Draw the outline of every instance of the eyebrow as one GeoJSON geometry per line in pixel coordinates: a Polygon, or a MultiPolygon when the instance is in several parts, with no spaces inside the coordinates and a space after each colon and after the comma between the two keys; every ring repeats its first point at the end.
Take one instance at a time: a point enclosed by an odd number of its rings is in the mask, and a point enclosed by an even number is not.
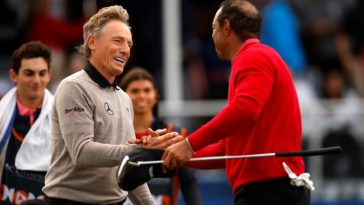
{"type": "Polygon", "coordinates": [[[47,68],[43,68],[40,70],[36,70],[29,68],[24,68],[23,71],[28,72],[26,71],[37,72],[37,71],[40,72],[50,70],[47,68]]]}

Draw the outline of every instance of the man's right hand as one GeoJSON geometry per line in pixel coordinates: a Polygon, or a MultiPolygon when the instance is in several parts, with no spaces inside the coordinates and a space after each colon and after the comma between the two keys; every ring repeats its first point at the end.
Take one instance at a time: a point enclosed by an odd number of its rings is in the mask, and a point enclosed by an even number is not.
{"type": "Polygon", "coordinates": [[[164,170],[173,169],[175,168],[183,165],[183,163],[189,161],[192,157],[194,153],[194,151],[190,145],[187,138],[185,138],[185,140],[179,142],[170,146],[171,147],[166,148],[164,153],[162,157],[164,170]]]}

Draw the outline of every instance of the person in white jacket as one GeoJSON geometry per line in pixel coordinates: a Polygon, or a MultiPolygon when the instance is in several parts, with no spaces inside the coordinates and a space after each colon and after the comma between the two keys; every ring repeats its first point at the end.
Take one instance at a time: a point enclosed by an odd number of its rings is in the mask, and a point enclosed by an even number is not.
{"type": "Polygon", "coordinates": [[[50,164],[51,150],[50,152],[51,126],[51,118],[50,118],[53,96],[47,89],[51,73],[50,66],[51,56],[49,48],[39,41],[33,41],[24,44],[14,51],[11,59],[12,63],[9,73],[10,79],[14,82],[15,86],[4,95],[0,102],[0,180],[1,184],[0,195],[0,204],[19,204],[23,201],[35,199],[43,199],[45,196],[41,189],[44,185],[44,178],[50,164]]]}

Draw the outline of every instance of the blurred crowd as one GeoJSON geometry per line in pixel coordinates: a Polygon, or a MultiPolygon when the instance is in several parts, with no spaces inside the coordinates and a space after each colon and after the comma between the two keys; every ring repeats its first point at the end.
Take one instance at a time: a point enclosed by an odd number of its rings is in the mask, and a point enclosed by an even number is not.
{"type": "MultiPolygon", "coordinates": [[[[364,140],[364,132],[362,124],[362,103],[360,99],[364,96],[364,1],[353,0],[251,0],[261,11],[263,18],[261,41],[276,49],[288,64],[294,77],[304,118],[305,113],[321,111],[325,113],[324,117],[316,121],[303,119],[303,127],[305,135],[314,135],[313,124],[318,123],[322,126],[322,146],[342,145],[345,150],[351,150],[341,157],[347,165],[339,169],[341,161],[324,164],[324,175],[330,177],[340,176],[363,177],[364,170],[361,164],[362,148],[359,142],[364,140]],[[320,103],[325,100],[329,101],[324,105],[320,103]]],[[[40,40],[52,49],[52,80],[50,89],[54,92],[60,80],[83,67],[84,61],[76,51],[82,40],[82,26],[86,19],[101,7],[114,4],[119,4],[125,7],[131,16],[130,23],[132,28],[134,44],[131,57],[125,70],[135,66],[146,67],[155,77],[159,86],[163,92],[163,68],[162,44],[163,40],[162,25],[162,0],[132,0],[2,0],[0,4],[0,95],[4,94],[12,86],[8,78],[11,52],[25,41],[40,40]]],[[[226,98],[229,72],[229,63],[218,60],[211,37],[211,22],[221,0],[180,0],[181,13],[184,92],[184,99],[203,100],[226,98]]]]}

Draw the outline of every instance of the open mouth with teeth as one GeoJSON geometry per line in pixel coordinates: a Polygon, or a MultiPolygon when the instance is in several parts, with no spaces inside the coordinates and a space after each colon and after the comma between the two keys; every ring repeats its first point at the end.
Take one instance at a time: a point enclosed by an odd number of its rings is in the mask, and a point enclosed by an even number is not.
{"type": "Polygon", "coordinates": [[[121,63],[122,64],[126,63],[125,62],[124,59],[123,59],[120,57],[114,57],[114,61],[115,60],[121,63]]]}

